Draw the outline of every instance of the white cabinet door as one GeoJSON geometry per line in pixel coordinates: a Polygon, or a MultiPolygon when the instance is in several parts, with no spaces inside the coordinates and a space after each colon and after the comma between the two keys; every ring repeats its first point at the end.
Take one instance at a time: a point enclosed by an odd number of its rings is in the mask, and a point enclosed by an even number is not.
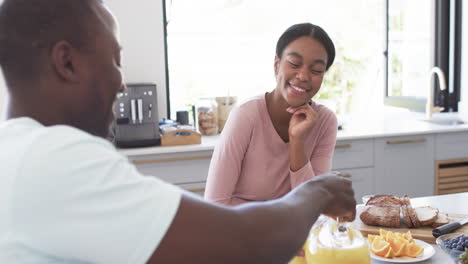
{"type": "Polygon", "coordinates": [[[339,170],[345,168],[373,167],[374,150],[373,145],[373,139],[361,139],[359,140],[341,140],[337,141],[334,152],[333,159],[333,164],[332,166],[333,170],[339,170]]]}
{"type": "Polygon", "coordinates": [[[435,169],[434,154],[434,141],[432,135],[420,135],[418,136],[392,137],[387,138],[375,139],[375,182],[376,194],[387,194],[402,195],[406,194],[412,197],[429,196],[434,194],[434,173],[435,169]]]}
{"type": "Polygon", "coordinates": [[[211,160],[212,151],[201,151],[199,152],[194,152],[179,154],[166,154],[150,155],[134,157],[129,157],[129,160],[135,164],[139,172],[145,175],[151,176],[155,176],[167,182],[174,184],[185,184],[205,182],[208,174],[209,165],[211,160]]]}
{"type": "Polygon", "coordinates": [[[197,183],[179,184],[177,186],[181,187],[181,188],[190,192],[198,196],[199,197],[203,198],[205,190],[206,182],[199,182],[197,183]]]}
{"type": "Polygon", "coordinates": [[[339,170],[344,177],[348,178],[352,181],[352,185],[355,193],[355,198],[358,204],[362,203],[362,197],[371,194],[375,194],[373,186],[374,185],[373,172],[373,167],[367,168],[345,169],[339,170]]]}
{"type": "Polygon", "coordinates": [[[468,132],[454,132],[452,133],[442,133],[436,135],[436,144],[435,150],[436,156],[436,160],[444,160],[455,159],[468,158],[468,132]]]}

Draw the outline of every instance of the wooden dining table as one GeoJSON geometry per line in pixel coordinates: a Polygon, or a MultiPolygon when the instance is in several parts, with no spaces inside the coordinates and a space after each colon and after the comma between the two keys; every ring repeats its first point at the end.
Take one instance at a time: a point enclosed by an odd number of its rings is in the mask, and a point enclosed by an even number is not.
{"type": "MultiPolygon", "coordinates": [[[[414,207],[424,206],[429,205],[433,207],[438,208],[440,211],[452,214],[468,215],[468,191],[463,193],[450,194],[444,195],[432,196],[416,198],[411,199],[411,205],[414,207]]],[[[435,244],[431,244],[434,248],[436,252],[431,258],[420,262],[416,262],[419,264],[451,264],[455,262],[441,249],[435,244]]],[[[376,260],[372,259],[371,264],[382,264],[395,263],[390,260],[388,261],[384,261],[376,260]]]]}

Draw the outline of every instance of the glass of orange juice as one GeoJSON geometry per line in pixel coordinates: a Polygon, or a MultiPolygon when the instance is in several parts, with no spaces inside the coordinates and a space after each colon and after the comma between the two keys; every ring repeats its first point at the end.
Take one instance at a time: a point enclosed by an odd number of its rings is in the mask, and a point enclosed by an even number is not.
{"type": "Polygon", "coordinates": [[[322,215],[317,222],[312,228],[308,240],[306,244],[305,253],[307,264],[332,264],[336,263],[345,264],[370,264],[370,254],[366,242],[360,232],[355,230],[348,224],[339,223],[333,219],[322,215]]]}

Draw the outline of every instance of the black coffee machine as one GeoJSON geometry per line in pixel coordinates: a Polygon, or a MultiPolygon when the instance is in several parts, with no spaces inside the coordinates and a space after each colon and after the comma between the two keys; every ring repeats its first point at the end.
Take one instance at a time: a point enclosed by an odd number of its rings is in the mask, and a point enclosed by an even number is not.
{"type": "Polygon", "coordinates": [[[112,125],[113,141],[116,146],[122,148],[151,146],[160,145],[161,141],[159,129],[157,103],[156,84],[150,83],[129,83],[125,91],[117,95],[117,100],[114,107],[116,118],[112,125]]]}

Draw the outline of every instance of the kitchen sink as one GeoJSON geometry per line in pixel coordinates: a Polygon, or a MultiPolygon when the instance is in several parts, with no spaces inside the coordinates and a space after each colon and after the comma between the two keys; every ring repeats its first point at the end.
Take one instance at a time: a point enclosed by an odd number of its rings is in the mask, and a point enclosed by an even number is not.
{"type": "Polygon", "coordinates": [[[456,119],[432,119],[428,120],[423,120],[423,121],[438,125],[447,126],[453,126],[465,124],[468,124],[468,122],[462,121],[464,120],[456,119]]]}

